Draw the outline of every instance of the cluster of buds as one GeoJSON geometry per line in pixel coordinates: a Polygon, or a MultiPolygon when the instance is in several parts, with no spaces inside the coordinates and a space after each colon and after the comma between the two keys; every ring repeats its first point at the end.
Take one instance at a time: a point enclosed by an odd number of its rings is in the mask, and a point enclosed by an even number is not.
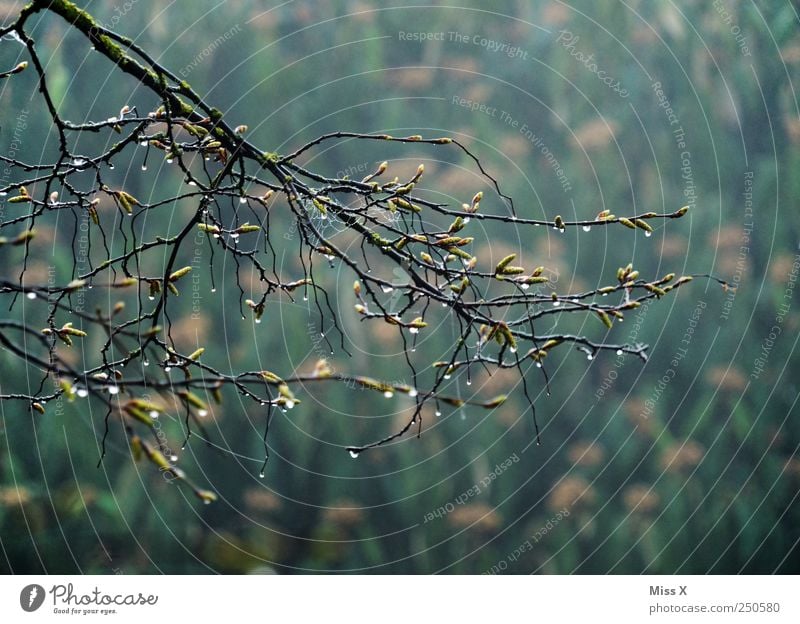
{"type": "Polygon", "coordinates": [[[72,337],[86,337],[87,333],[84,331],[73,327],[72,321],[64,324],[61,328],[55,329],[45,328],[40,331],[44,335],[50,335],[55,334],[58,339],[68,346],[72,346],[73,342],[72,337]]]}

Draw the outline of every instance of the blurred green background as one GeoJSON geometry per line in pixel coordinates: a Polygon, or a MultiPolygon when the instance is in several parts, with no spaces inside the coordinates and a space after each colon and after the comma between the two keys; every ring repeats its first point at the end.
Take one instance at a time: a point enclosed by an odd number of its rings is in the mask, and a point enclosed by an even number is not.
{"type": "MultiPolygon", "coordinates": [[[[619,214],[693,207],[685,219],[659,224],[652,238],[620,227],[590,231],[472,226],[476,251],[495,260],[515,252],[531,266],[544,265],[560,294],[612,283],[617,267],[631,262],[646,276],[710,272],[740,287],[728,291],[702,279],[616,325],[609,339],[650,343],[651,360],[565,353],[548,362],[553,394],[547,398],[536,370],[526,379],[535,396],[543,444],[536,446],[518,379],[504,374],[454,378],[452,390],[485,398],[507,392],[512,396],[500,409],[426,410],[423,434],[351,459],[343,447],[380,438],[407,419],[410,400],[330,384],[303,388],[301,406],[276,417],[270,433],[271,459],[261,480],[263,410],[232,395],[208,417],[209,445],[195,437],[178,464],[221,498],[208,506],[161,478],[150,465],[133,463],[120,428],[112,425],[109,455],[97,469],[104,413],[84,400],[51,407],[41,416],[18,404],[0,404],[0,570],[7,572],[155,573],[363,571],[385,573],[737,573],[800,572],[800,481],[797,342],[800,308],[792,290],[797,276],[800,125],[796,88],[800,63],[800,18],[793,2],[571,2],[529,1],[433,3],[413,7],[368,1],[292,2],[111,0],[79,3],[189,81],[266,150],[285,152],[331,129],[459,137],[481,156],[526,217],[590,218],[605,208],[619,214]],[[782,328],[773,345],[765,343],[776,323],[782,328]]],[[[227,369],[307,370],[322,356],[338,371],[409,382],[393,329],[359,324],[352,311],[352,275],[337,265],[320,278],[338,297],[352,359],[319,343],[320,319],[310,302],[283,300],[270,305],[260,326],[240,319],[234,266],[216,256],[214,295],[207,270],[199,271],[202,313],[194,319],[189,297],[174,330],[182,344],[206,346],[206,357],[227,369]]],[[[106,119],[128,103],[151,111],[152,97],[115,71],[57,18],[48,16],[34,29],[60,110],[67,119],[106,119]]],[[[400,172],[426,163],[426,186],[457,205],[484,189],[483,209],[499,213],[504,208],[469,161],[448,150],[345,143],[316,151],[311,163],[320,173],[361,175],[385,158],[400,172]]],[[[30,73],[0,85],[0,149],[32,162],[45,161],[56,144],[30,73]]],[[[136,197],[156,197],[181,187],[180,174],[157,160],[142,174],[140,149],[117,159],[115,176],[136,197]]],[[[50,266],[64,279],[71,271],[71,224],[42,225],[27,280],[46,282],[50,266]]],[[[278,205],[271,214],[280,266],[298,273],[290,216],[278,205]]],[[[421,339],[415,358],[430,364],[452,344],[454,330],[444,318],[421,339]]],[[[0,383],[3,392],[37,383],[39,377],[2,351],[0,383]]],[[[178,204],[148,227],[173,229],[193,207],[178,204]]],[[[564,326],[602,339],[603,325],[592,319],[564,319],[564,326]]],[[[19,43],[2,41],[0,67],[24,59],[19,43]]],[[[44,313],[30,304],[7,313],[37,324],[44,313]]],[[[87,295],[86,308],[108,308],[117,300],[97,292],[87,295]]],[[[4,276],[19,265],[21,255],[0,249],[4,276]]],[[[180,446],[181,422],[163,418],[164,431],[180,446]]],[[[12,20],[22,3],[0,2],[2,21],[12,20]]],[[[208,265],[208,248],[185,249],[188,263],[198,253],[208,265]]],[[[259,287],[249,270],[240,271],[245,290],[259,287]]]]}

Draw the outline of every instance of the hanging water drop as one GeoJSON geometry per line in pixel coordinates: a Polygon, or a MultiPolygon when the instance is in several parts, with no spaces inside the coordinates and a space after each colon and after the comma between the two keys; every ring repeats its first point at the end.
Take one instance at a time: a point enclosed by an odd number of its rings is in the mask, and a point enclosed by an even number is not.
{"type": "Polygon", "coordinates": [[[591,226],[587,225],[584,225],[582,228],[582,229],[584,232],[588,232],[591,230],[591,226]]]}
{"type": "Polygon", "coordinates": [[[435,412],[435,416],[439,417],[443,414],[442,413],[441,411],[437,409],[435,412]]]}
{"type": "Polygon", "coordinates": [[[28,292],[27,295],[26,295],[29,300],[34,300],[38,297],[37,296],[35,292],[28,292]]]}
{"type": "Polygon", "coordinates": [[[618,349],[616,352],[616,355],[619,356],[623,355],[623,351],[622,349],[618,349]]]}
{"type": "Polygon", "coordinates": [[[159,412],[156,410],[152,410],[149,412],[149,416],[154,419],[157,419],[159,416],[159,412]]]}
{"type": "Polygon", "coordinates": [[[648,231],[645,231],[645,237],[650,237],[652,236],[652,232],[648,231]]]}
{"type": "Polygon", "coordinates": [[[114,395],[118,394],[120,390],[118,386],[108,386],[108,391],[110,395],[114,395]]]}
{"type": "Polygon", "coordinates": [[[79,388],[77,391],[77,396],[81,398],[86,398],[89,394],[87,389],[83,388],[79,388]]]}
{"type": "Polygon", "coordinates": [[[383,393],[385,398],[389,399],[392,398],[394,393],[392,391],[388,390],[383,393]]]}
{"type": "Polygon", "coordinates": [[[198,415],[199,417],[203,417],[207,416],[208,412],[208,411],[204,409],[200,409],[199,411],[198,409],[198,415]]]}
{"type": "Polygon", "coordinates": [[[351,449],[352,450],[349,450],[350,457],[354,459],[358,457],[359,456],[359,452],[355,450],[351,449]]]}

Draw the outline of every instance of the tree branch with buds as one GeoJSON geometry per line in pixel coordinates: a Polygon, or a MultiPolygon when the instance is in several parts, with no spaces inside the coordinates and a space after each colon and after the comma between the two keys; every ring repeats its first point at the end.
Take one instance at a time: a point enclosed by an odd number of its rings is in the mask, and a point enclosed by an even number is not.
{"type": "Polygon", "coordinates": [[[403,427],[373,442],[346,447],[352,456],[421,430],[425,404],[496,408],[507,398],[464,399],[451,393],[448,379],[475,370],[513,369],[520,375],[538,439],[539,430],[528,384],[536,371],[548,388],[547,357],[556,349],[573,348],[592,358],[606,350],[646,358],[647,346],[535,329],[540,317],[595,316],[599,330],[612,330],[613,322],[651,299],[661,299],[693,278],[668,275],[645,278],[631,265],[620,268],[611,283],[585,292],[556,294],[542,289],[548,281],[544,267],[524,267],[513,254],[488,267],[476,254],[472,224],[489,221],[508,228],[624,227],[650,234],[655,222],[681,218],[688,209],[621,216],[604,211],[589,220],[533,219],[518,216],[513,202],[475,154],[456,138],[337,132],[322,135],[285,155],[267,151],[247,140],[248,127],[233,122],[132,41],[103,27],[68,0],[33,0],[0,35],[22,41],[29,59],[0,74],[0,80],[14,80],[24,72],[36,72],[39,93],[58,135],[58,155],[52,162],[34,165],[2,155],[17,177],[0,190],[9,207],[0,223],[0,293],[11,309],[22,304],[48,308],[42,328],[14,319],[0,319],[0,343],[7,352],[42,373],[38,389],[0,394],[2,400],[23,402],[39,413],[55,398],[91,398],[106,407],[106,436],[111,422],[119,421],[135,458],[144,457],[172,477],[188,484],[199,498],[209,503],[215,495],[194,485],[148,435],[155,435],[154,420],[169,409],[183,414],[186,444],[225,387],[263,407],[265,462],[269,427],[274,409],[290,410],[300,403],[298,387],[311,383],[343,383],[387,395],[404,394],[414,400],[412,414],[403,427]],[[226,373],[206,362],[203,347],[184,354],[172,338],[174,300],[198,266],[184,265],[187,245],[199,233],[211,251],[210,278],[216,253],[230,259],[235,265],[240,311],[259,322],[272,302],[301,292],[311,300],[322,324],[333,328],[321,336],[329,350],[347,353],[347,340],[330,291],[314,275],[319,264],[338,263],[353,275],[352,303],[344,307],[363,322],[391,324],[401,338],[411,384],[386,383],[369,377],[337,373],[322,359],[311,374],[283,374],[262,370],[226,373]],[[75,124],[61,117],[51,95],[47,73],[27,28],[32,16],[49,12],[61,17],[119,70],[142,84],[152,94],[152,109],[146,113],[126,105],[109,119],[75,124]],[[481,190],[455,208],[435,201],[423,190],[424,164],[403,180],[393,174],[388,160],[360,180],[327,176],[307,168],[306,158],[327,144],[344,141],[377,143],[391,149],[410,145],[458,153],[485,178],[496,208],[487,211],[481,190]],[[91,221],[88,267],[74,265],[67,283],[32,284],[26,277],[37,224],[55,215],[91,221]],[[132,159],[143,150],[148,158],[158,153],[181,170],[186,186],[181,193],[149,203],[111,181],[112,160],[132,159]],[[459,336],[445,360],[429,362],[414,347],[440,310],[447,312],[459,336]],[[296,225],[299,274],[277,270],[270,220],[291,218],[296,225]],[[177,202],[191,203],[192,214],[173,236],[147,234],[142,222],[177,202]],[[106,313],[77,310],[72,299],[92,287],[123,298],[106,313]],[[115,137],[108,148],[89,155],[75,151],[79,138],[89,134],[115,137]],[[257,277],[261,292],[247,298],[238,271],[248,265],[257,277]],[[101,340],[100,349],[83,349],[83,359],[64,355],[89,340],[101,340]],[[334,222],[357,243],[348,247],[325,225],[334,222]],[[409,280],[401,285],[386,276],[387,268],[400,267],[409,280]],[[17,261],[23,266],[16,276],[6,269],[17,261]],[[154,391],[160,401],[146,399],[154,391]]]}

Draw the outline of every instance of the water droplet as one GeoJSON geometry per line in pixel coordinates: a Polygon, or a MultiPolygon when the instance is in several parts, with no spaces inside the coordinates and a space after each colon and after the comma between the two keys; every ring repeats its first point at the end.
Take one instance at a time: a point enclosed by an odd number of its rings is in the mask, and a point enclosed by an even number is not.
{"type": "Polygon", "coordinates": [[[557,307],[560,306],[560,301],[553,301],[552,305],[553,307],[557,307]]]}
{"type": "Polygon", "coordinates": [[[148,360],[144,360],[142,365],[146,367],[150,365],[149,361],[148,360]]]}
{"type": "Polygon", "coordinates": [[[451,375],[449,374],[445,374],[443,378],[445,380],[449,380],[451,377],[451,375]]]}
{"type": "Polygon", "coordinates": [[[524,290],[528,290],[530,285],[528,284],[521,284],[521,289],[524,290]]]}
{"type": "Polygon", "coordinates": [[[155,410],[151,410],[149,413],[149,415],[151,418],[156,419],[159,417],[159,412],[155,410]]]}
{"type": "Polygon", "coordinates": [[[383,293],[389,293],[393,291],[393,288],[389,286],[382,286],[381,289],[383,293]]]}
{"type": "Polygon", "coordinates": [[[146,164],[145,166],[144,163],[141,167],[141,171],[147,171],[148,168],[146,164]]]}
{"type": "Polygon", "coordinates": [[[441,411],[437,409],[435,412],[435,416],[439,417],[443,414],[442,413],[441,411]]]}
{"type": "Polygon", "coordinates": [[[191,186],[197,186],[197,184],[194,180],[190,180],[189,182],[188,180],[188,185],[191,186]]]}
{"type": "Polygon", "coordinates": [[[308,301],[308,296],[304,295],[303,297],[303,301],[306,302],[308,301]]]}
{"type": "Polygon", "coordinates": [[[213,293],[217,292],[216,291],[216,288],[212,288],[210,292],[213,293]]]}
{"type": "Polygon", "coordinates": [[[166,366],[164,369],[165,372],[167,373],[171,371],[171,367],[170,366],[166,366]]]}
{"type": "Polygon", "coordinates": [[[540,362],[536,362],[536,367],[538,368],[542,368],[542,363],[540,362]]]}
{"type": "Polygon", "coordinates": [[[593,360],[593,355],[591,354],[587,354],[587,360],[593,360]]]}
{"type": "Polygon", "coordinates": [[[172,456],[171,454],[170,460],[173,462],[177,462],[178,460],[178,456],[173,454],[172,456]]]}
{"type": "Polygon", "coordinates": [[[648,231],[645,231],[645,237],[650,237],[652,236],[652,232],[648,231]]]}
{"type": "Polygon", "coordinates": [[[469,218],[471,217],[465,217],[464,219],[463,217],[463,222],[465,225],[469,223],[471,219],[469,218]]]}
{"type": "Polygon", "coordinates": [[[115,395],[119,393],[119,387],[117,386],[111,386],[107,388],[110,395],[115,395]]]}
{"type": "Polygon", "coordinates": [[[294,408],[295,404],[296,403],[292,400],[287,400],[285,404],[286,409],[290,410],[294,408]]]}
{"type": "Polygon", "coordinates": [[[199,411],[198,409],[198,416],[200,417],[204,417],[208,415],[208,411],[204,409],[200,409],[199,411]]]}
{"type": "Polygon", "coordinates": [[[408,393],[408,396],[413,398],[414,397],[418,396],[418,391],[416,388],[412,388],[408,393]]]}
{"type": "Polygon", "coordinates": [[[81,398],[86,398],[89,394],[87,389],[83,388],[79,388],[77,391],[77,396],[81,398]]]}
{"type": "Polygon", "coordinates": [[[115,165],[114,167],[113,163],[109,162],[108,165],[108,166],[110,170],[114,170],[115,169],[115,165]]]}
{"type": "Polygon", "coordinates": [[[34,300],[38,297],[37,296],[35,292],[28,292],[27,295],[26,295],[29,300],[34,300]]]}
{"type": "Polygon", "coordinates": [[[416,327],[413,327],[409,328],[409,333],[414,334],[418,334],[419,330],[420,329],[416,327]]]}
{"type": "Polygon", "coordinates": [[[155,300],[155,296],[154,295],[150,295],[149,294],[148,299],[151,301],[155,300]]]}
{"type": "Polygon", "coordinates": [[[383,393],[385,398],[392,398],[394,393],[391,391],[388,390],[383,393]]]}
{"type": "Polygon", "coordinates": [[[510,349],[509,349],[512,354],[517,352],[517,348],[515,347],[510,347],[510,349]]]}
{"type": "Polygon", "coordinates": [[[591,226],[587,225],[584,225],[582,228],[582,229],[584,232],[588,232],[591,230],[591,226]]]}
{"type": "Polygon", "coordinates": [[[261,322],[261,318],[256,318],[255,321],[256,324],[260,324],[261,322]]]}
{"type": "Polygon", "coordinates": [[[263,479],[265,477],[265,473],[264,472],[260,472],[259,475],[259,477],[263,479]]]}
{"type": "Polygon", "coordinates": [[[472,385],[472,382],[469,378],[466,382],[467,387],[472,385]]]}
{"type": "Polygon", "coordinates": [[[622,349],[618,349],[616,352],[616,355],[620,356],[623,355],[623,351],[622,349]]]}
{"type": "Polygon", "coordinates": [[[169,165],[173,164],[173,159],[170,158],[166,160],[166,163],[169,165]]]}
{"type": "Polygon", "coordinates": [[[351,449],[352,450],[349,450],[350,457],[354,459],[358,457],[359,456],[359,452],[355,450],[351,449]]]}
{"type": "Polygon", "coordinates": [[[244,204],[247,203],[247,198],[243,196],[241,198],[240,196],[239,202],[240,204],[244,204]]]}
{"type": "Polygon", "coordinates": [[[211,502],[211,500],[209,499],[204,499],[204,503],[205,505],[209,505],[211,502]]]}

